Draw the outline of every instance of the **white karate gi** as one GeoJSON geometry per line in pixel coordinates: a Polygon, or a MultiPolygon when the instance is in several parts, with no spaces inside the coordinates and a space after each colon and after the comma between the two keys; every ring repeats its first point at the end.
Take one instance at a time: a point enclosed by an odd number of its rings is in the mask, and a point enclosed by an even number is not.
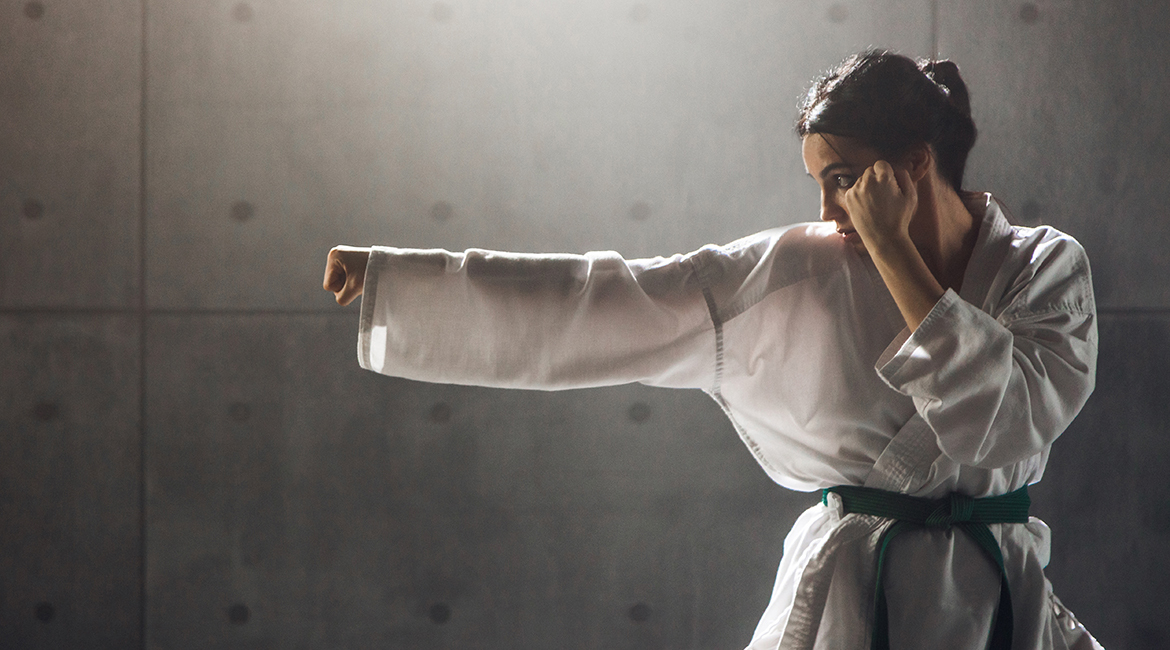
{"type": "MultiPolygon", "coordinates": [[[[532,255],[470,250],[463,253],[374,247],[368,264],[358,346],[361,366],[385,374],[434,382],[522,388],[561,389],[638,382],[660,386],[702,388],[720,404],[761,466],[776,483],[801,492],[839,485],[861,485],[933,498],[955,491],[976,497],[1003,494],[1040,480],[1053,442],[1084,404],[1094,385],[1097,339],[1094,301],[1087,258],[1076,240],[1051,228],[1012,227],[990,194],[968,205],[984,218],[960,291],[949,290],[912,335],[871,260],[860,256],[825,222],[774,229],[720,247],[708,246],[688,255],[626,261],[612,251],[572,255],[532,255]]],[[[876,542],[890,521],[866,515],[841,515],[835,494],[827,505],[815,505],[800,516],[787,538],[773,594],[748,648],[869,648],[876,542]]],[[[904,533],[891,546],[885,567],[892,649],[984,650],[999,594],[999,572],[972,540],[959,531],[923,530],[904,533]]],[[[1094,647],[1091,638],[1054,596],[1042,570],[1049,560],[1049,529],[1034,517],[1028,524],[991,524],[1001,544],[1014,604],[1015,649],[1094,647]]]]}

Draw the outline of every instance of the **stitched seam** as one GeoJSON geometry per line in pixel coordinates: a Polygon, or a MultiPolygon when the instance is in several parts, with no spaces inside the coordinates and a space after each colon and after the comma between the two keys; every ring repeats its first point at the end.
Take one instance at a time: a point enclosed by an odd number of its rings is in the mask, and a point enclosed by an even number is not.
{"type": "Polygon", "coordinates": [[[761,466],[772,472],[778,472],[774,466],[767,460],[757,442],[749,435],[744,427],[739,423],[722,394],[722,384],[724,365],[724,336],[723,323],[714,296],[707,284],[703,267],[692,261],[692,267],[699,278],[702,288],[702,293],[712,321],[715,340],[715,367],[711,395],[724,412],[740,437],[761,466]]]}
{"type": "MultiPolygon", "coordinates": [[[[374,304],[378,287],[378,269],[372,269],[376,271],[371,275],[368,262],[364,280],[363,296],[359,314],[359,331],[361,335],[359,339],[360,345],[361,365],[368,368],[370,364],[371,333],[374,314],[374,304]]],[[[371,249],[370,260],[374,260],[376,253],[371,249]]]]}
{"type": "Polygon", "coordinates": [[[1047,306],[1041,309],[1031,310],[1020,309],[1004,312],[997,320],[1005,327],[1031,319],[1055,315],[1067,315],[1087,317],[1097,317],[1094,309],[1087,309],[1082,306],[1065,302],[1047,306]]]}
{"type": "Polygon", "coordinates": [[[705,286],[702,291],[713,325],[713,330],[715,341],[715,364],[712,388],[713,393],[721,395],[721,388],[724,363],[724,347],[723,324],[719,317],[714,299],[709,289],[705,286]]]}

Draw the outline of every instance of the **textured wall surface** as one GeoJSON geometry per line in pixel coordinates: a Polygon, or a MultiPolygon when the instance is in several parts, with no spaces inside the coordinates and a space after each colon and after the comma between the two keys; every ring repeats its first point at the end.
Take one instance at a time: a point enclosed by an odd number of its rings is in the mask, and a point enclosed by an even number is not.
{"type": "Polygon", "coordinates": [[[817,216],[817,188],[804,174],[791,124],[797,99],[813,76],[851,52],[877,45],[919,57],[938,51],[963,67],[980,131],[967,185],[996,192],[1022,224],[1049,223],[1078,236],[1091,254],[1102,317],[1098,392],[1055,448],[1033,510],[1054,528],[1051,578],[1059,594],[1107,647],[1144,649],[1170,646],[1164,613],[1170,610],[1170,492],[1163,479],[1170,386],[1170,256],[1165,253],[1170,155],[1170,9],[1162,3],[1130,1],[797,0],[553,0],[0,0],[0,522],[0,648],[732,648],[744,645],[768,597],[785,532],[814,496],[784,491],[767,481],[715,404],[700,393],[631,386],[558,393],[514,392],[412,383],[361,372],[354,359],[357,307],[337,308],[319,286],[325,251],[336,243],[551,251],[614,249],[631,256],[677,252],[817,216]]]}
{"type": "Polygon", "coordinates": [[[1170,199],[1170,136],[1166,110],[1170,100],[1170,4],[1159,2],[1068,0],[1031,4],[948,0],[941,3],[938,37],[941,53],[958,61],[972,90],[972,109],[981,134],[970,161],[971,185],[989,188],[1004,199],[1021,224],[1047,223],[1072,233],[1084,244],[1096,271],[1094,279],[1099,308],[1170,308],[1170,284],[1153,280],[1170,274],[1170,257],[1161,246],[1136,243],[1166,241],[1170,236],[1170,220],[1165,218],[1170,199]]]}

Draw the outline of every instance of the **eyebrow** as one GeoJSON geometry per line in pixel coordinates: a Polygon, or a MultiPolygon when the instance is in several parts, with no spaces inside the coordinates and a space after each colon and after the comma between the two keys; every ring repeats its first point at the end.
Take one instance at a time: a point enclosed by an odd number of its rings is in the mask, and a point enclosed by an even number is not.
{"type": "Polygon", "coordinates": [[[829,174],[838,169],[843,168],[851,171],[853,166],[845,162],[835,162],[826,166],[819,174],[822,179],[826,178],[829,174]]]}

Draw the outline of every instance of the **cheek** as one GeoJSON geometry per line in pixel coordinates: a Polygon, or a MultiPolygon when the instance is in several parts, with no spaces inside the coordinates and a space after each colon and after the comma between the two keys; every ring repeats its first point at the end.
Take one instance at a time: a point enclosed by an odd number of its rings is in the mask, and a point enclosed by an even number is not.
{"type": "Polygon", "coordinates": [[[822,191],[823,199],[825,203],[844,207],[845,203],[845,190],[833,187],[827,188],[822,191]]]}

